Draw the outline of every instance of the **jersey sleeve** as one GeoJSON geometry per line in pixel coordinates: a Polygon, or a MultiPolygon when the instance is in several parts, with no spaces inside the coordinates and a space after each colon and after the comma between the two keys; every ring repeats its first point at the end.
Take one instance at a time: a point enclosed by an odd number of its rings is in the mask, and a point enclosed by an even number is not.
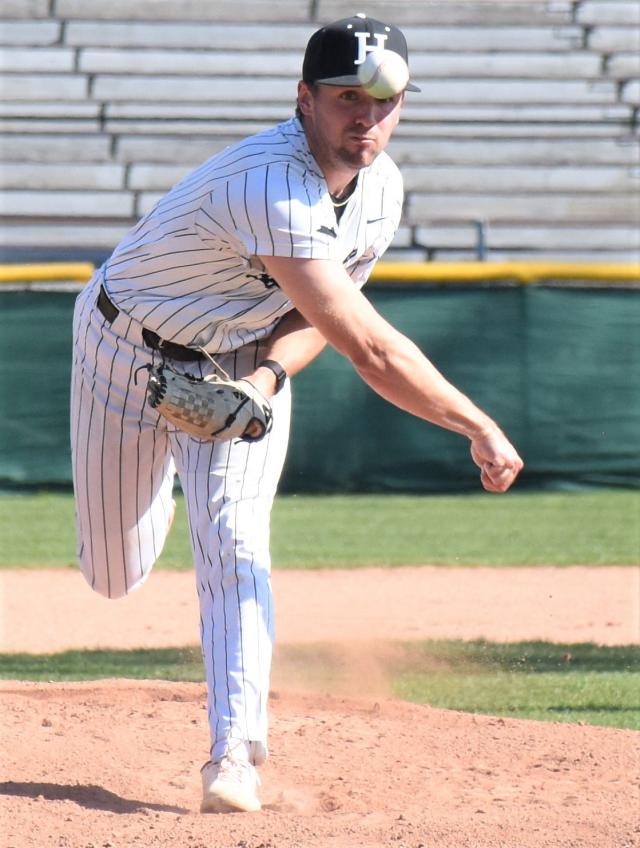
{"type": "Polygon", "coordinates": [[[228,180],[223,188],[218,188],[201,211],[209,231],[213,220],[236,245],[238,251],[248,256],[259,255],[317,259],[334,259],[332,237],[321,229],[325,216],[322,210],[322,189],[316,178],[290,162],[275,162],[250,169],[228,180]]]}

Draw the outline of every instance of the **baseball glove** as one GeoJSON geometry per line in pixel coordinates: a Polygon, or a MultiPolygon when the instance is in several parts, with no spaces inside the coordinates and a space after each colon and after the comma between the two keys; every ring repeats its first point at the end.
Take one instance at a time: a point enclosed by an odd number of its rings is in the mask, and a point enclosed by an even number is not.
{"type": "Polygon", "coordinates": [[[202,440],[230,440],[236,438],[248,441],[258,441],[270,431],[272,424],[272,410],[270,404],[248,380],[223,379],[214,374],[201,378],[179,373],[165,363],[150,369],[147,394],[150,406],[157,410],[162,416],[181,430],[202,440]]]}

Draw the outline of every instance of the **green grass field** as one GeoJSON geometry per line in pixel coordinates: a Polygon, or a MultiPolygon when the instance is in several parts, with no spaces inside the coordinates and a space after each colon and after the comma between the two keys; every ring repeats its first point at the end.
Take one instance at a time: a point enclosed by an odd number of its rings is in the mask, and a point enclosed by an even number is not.
{"type": "MultiPolygon", "coordinates": [[[[449,496],[280,496],[276,501],[273,514],[272,545],[274,568],[359,567],[370,565],[393,566],[408,564],[469,565],[515,565],[628,564],[640,562],[640,493],[633,491],[600,491],[563,493],[449,496]]],[[[45,494],[13,495],[0,495],[0,567],[65,567],[75,562],[75,541],[71,495],[45,494]]],[[[191,568],[191,561],[183,499],[179,495],[176,521],[158,565],[162,568],[191,568]]]]}
{"type": "MultiPolygon", "coordinates": [[[[398,566],[406,564],[473,565],[600,565],[633,564],[640,562],[640,494],[629,490],[562,493],[454,496],[279,496],[274,509],[272,550],[275,568],[398,566]]],[[[407,700],[466,711],[556,721],[576,721],[640,730],[640,647],[614,648],[584,645],[429,642],[394,647],[393,664],[380,657],[379,664],[392,693],[407,700]]],[[[70,651],[54,655],[0,654],[0,677],[7,679],[78,680],[114,677],[202,681],[200,651],[188,646],[181,650],[119,651],[70,651]]],[[[58,568],[74,566],[73,504],[70,495],[48,494],[0,494],[0,568],[58,568]]],[[[327,646],[280,648],[276,661],[294,670],[295,679],[331,692],[350,671],[327,646]]],[[[184,503],[179,495],[176,521],[158,567],[169,569],[191,569],[184,503]]]]}
{"type": "Polygon", "coordinates": [[[440,642],[407,646],[407,659],[403,670],[393,681],[394,694],[407,700],[471,712],[540,720],[577,722],[640,730],[640,646],[604,647],[587,644],[561,645],[542,642],[519,644],[440,642]]]}

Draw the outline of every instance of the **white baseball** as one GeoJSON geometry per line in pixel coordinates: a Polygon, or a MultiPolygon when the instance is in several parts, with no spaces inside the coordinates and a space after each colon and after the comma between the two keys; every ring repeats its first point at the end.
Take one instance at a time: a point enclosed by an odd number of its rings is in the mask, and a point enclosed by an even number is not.
{"type": "Polygon", "coordinates": [[[358,68],[358,77],[362,86],[368,94],[377,99],[384,99],[392,97],[405,89],[409,79],[409,72],[406,62],[399,54],[390,50],[382,49],[370,52],[363,63],[358,68]]]}

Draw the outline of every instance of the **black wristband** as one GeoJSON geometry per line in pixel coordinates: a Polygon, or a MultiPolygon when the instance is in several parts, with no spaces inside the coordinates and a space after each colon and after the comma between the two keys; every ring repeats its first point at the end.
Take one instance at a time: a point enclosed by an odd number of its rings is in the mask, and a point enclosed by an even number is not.
{"type": "Polygon", "coordinates": [[[258,367],[265,367],[272,371],[276,378],[276,387],[275,392],[278,393],[283,386],[287,378],[287,374],[284,368],[275,360],[266,359],[259,363],[258,367]]]}

